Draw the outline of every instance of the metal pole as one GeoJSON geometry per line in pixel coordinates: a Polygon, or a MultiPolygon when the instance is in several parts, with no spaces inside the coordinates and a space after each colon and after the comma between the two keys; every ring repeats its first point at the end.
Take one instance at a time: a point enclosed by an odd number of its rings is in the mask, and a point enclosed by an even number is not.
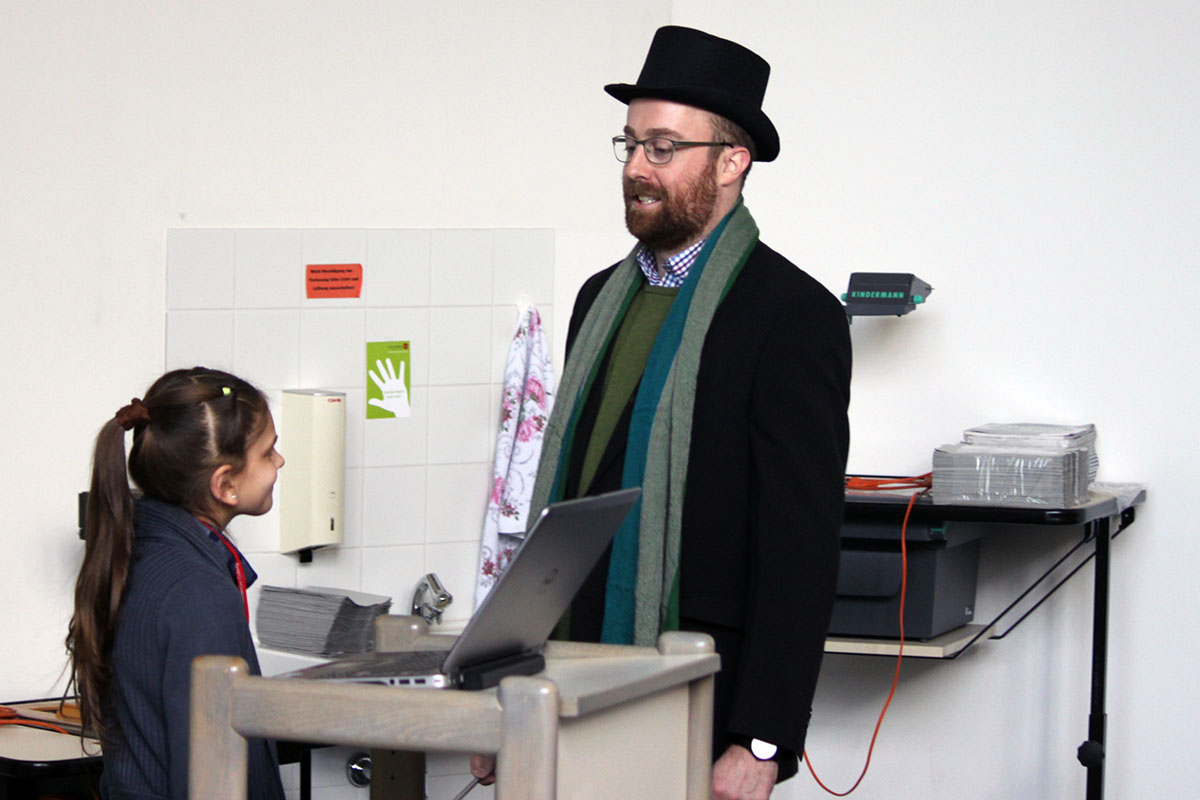
{"type": "Polygon", "coordinates": [[[1086,524],[1095,540],[1096,551],[1094,589],[1091,692],[1088,738],[1078,749],[1077,757],[1087,770],[1087,800],[1103,800],[1106,721],[1106,676],[1110,567],[1110,529],[1109,518],[1105,517],[1086,524]]]}

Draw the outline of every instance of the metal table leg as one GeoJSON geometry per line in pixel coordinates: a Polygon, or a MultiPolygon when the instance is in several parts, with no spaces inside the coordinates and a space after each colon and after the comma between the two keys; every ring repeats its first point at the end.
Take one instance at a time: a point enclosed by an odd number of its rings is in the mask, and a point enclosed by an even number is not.
{"type": "Polygon", "coordinates": [[[1110,525],[1108,517],[1087,523],[1088,532],[1095,540],[1095,555],[1091,693],[1088,738],[1079,748],[1077,754],[1078,760],[1087,770],[1086,800],[1103,800],[1106,721],[1106,681],[1110,567],[1110,525]]]}

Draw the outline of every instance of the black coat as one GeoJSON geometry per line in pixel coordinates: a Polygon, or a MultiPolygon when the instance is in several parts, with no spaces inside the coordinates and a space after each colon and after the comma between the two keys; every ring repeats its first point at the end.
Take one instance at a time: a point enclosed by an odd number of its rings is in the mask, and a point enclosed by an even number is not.
{"type": "MultiPolygon", "coordinates": [[[[717,677],[713,757],[723,751],[727,733],[764,739],[794,753],[802,752],[836,587],[849,430],[847,417],[851,361],[848,326],[843,307],[822,285],[760,242],[714,315],[703,346],[698,376],[682,526],[680,597],[681,627],[713,634],[722,658],[722,671],[717,677]]],[[[571,637],[590,641],[599,638],[607,557],[590,576],[572,608],[571,637]]],[[[588,492],[594,494],[620,487],[632,399],[612,437],[588,492]]],[[[599,380],[579,417],[566,489],[573,493],[600,396],[599,380]]],[[[589,308],[616,265],[590,277],[578,294],[569,329],[568,355],[589,308]]],[[[795,761],[781,767],[781,778],[795,770],[795,761]]]]}

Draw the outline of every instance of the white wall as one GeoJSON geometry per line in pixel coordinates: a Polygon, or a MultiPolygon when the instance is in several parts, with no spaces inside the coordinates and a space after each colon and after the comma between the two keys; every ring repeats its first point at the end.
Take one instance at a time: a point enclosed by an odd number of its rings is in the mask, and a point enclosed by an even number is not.
{"type": "Polygon", "coordinates": [[[76,493],[87,486],[91,441],[103,421],[165,368],[166,231],[175,228],[249,228],[328,229],[541,228],[554,230],[557,304],[569,308],[581,278],[629,246],[619,223],[618,174],[606,138],[622,125],[623,111],[600,87],[642,56],[647,32],[668,19],[664,3],[528,4],[380,2],[6,2],[0,14],[0,91],[5,115],[0,130],[0,255],[5,282],[2,418],[8,420],[0,498],[10,521],[0,539],[0,562],[8,576],[0,623],[0,639],[9,646],[0,671],[0,698],[43,696],[61,687],[62,646],[82,544],[76,539],[76,493]]]}
{"type": "MultiPolygon", "coordinates": [[[[1191,2],[797,2],[754,0],[731,7],[715,0],[675,0],[672,21],[720,32],[763,53],[774,66],[766,106],[782,133],[782,156],[752,173],[746,196],[767,241],[839,293],[853,270],[913,272],[936,287],[927,306],[903,318],[855,321],[851,472],[910,474],[928,470],[933,446],[958,440],[963,428],[989,421],[1095,422],[1099,430],[1102,480],[1147,482],[1150,496],[1135,525],[1115,543],[1108,695],[1108,798],[1181,797],[1192,793],[1200,778],[1188,741],[1199,704],[1190,686],[1198,648],[1188,635],[1199,598],[1200,545],[1191,511],[1197,495],[1185,465],[1196,440],[1189,423],[1200,393],[1190,367],[1198,331],[1191,303],[1199,288],[1200,94],[1200,8],[1191,2]]],[[[1066,798],[1084,795],[1084,771],[1073,758],[1087,732],[1091,568],[1009,636],[948,663],[906,663],[866,779],[854,796],[864,798],[1066,798]]],[[[845,790],[856,780],[893,672],[888,660],[830,657],[824,669],[808,744],[819,773],[831,788],[845,790]]],[[[789,799],[824,795],[804,773],[776,795],[789,799]]],[[[979,611],[998,611],[1000,598],[985,585],[979,611]]]]}
{"type": "MultiPolygon", "coordinates": [[[[506,360],[521,311],[534,303],[547,329],[553,327],[554,234],[547,229],[186,229],[167,231],[166,367],[171,370],[200,364],[232,371],[265,392],[275,412],[281,454],[296,455],[297,435],[280,409],[282,390],[311,386],[345,393],[346,420],[344,513],[341,545],[316,551],[310,564],[279,553],[282,499],[264,516],[236,518],[229,530],[262,579],[249,592],[253,609],[262,585],[338,587],[392,596],[395,613],[406,613],[420,577],[434,571],[457,600],[444,611],[443,622],[464,624],[472,612],[481,530],[490,487],[506,360]],[[365,342],[408,341],[411,360],[405,377],[411,389],[411,414],[402,418],[366,419],[368,382],[365,342]],[[357,298],[304,298],[302,287],[306,264],[361,264],[364,282],[357,298]]],[[[294,476],[285,466],[281,483],[294,476]]]]}
{"type": "MultiPolygon", "coordinates": [[[[1197,333],[1186,303],[1200,286],[1197,267],[1200,9],[1183,0],[867,3],[693,0],[502,5],[483,3],[72,3],[7,0],[0,26],[0,263],[10,291],[3,301],[6,459],[0,493],[9,520],[0,547],[7,578],[0,633],[9,650],[0,671],[0,699],[44,695],[56,689],[79,543],[74,537],[75,493],[85,486],[89,443],[99,423],[163,369],[165,231],[177,227],[416,228],[546,227],[556,230],[555,341],[560,348],[574,291],[586,274],[626,250],[616,197],[616,170],[603,140],[621,125],[622,108],[599,90],[605,82],[634,80],[653,28],[668,21],[706,28],[754,47],[774,64],[767,109],[782,132],[780,160],[755,168],[746,196],[767,241],[839,293],[854,270],[912,271],[936,287],[928,305],[906,318],[856,322],[852,471],[910,473],[928,469],[930,449],[980,421],[1094,421],[1100,432],[1101,478],[1149,483],[1150,498],[1134,527],[1116,542],[1110,655],[1108,797],[1180,797],[1200,782],[1200,770],[1186,747],[1197,706],[1189,681],[1198,650],[1184,635],[1200,593],[1193,575],[1200,553],[1188,510],[1195,493],[1180,467],[1198,384],[1188,368],[1197,333]]],[[[1082,796],[1084,772],[1073,756],[1086,731],[1090,568],[1005,641],[988,643],[954,663],[907,663],[859,798],[1057,798],[1082,796]]],[[[823,779],[842,790],[856,778],[892,671],[887,661],[831,656],[822,677],[809,746],[823,779]]],[[[784,799],[825,795],[803,774],[776,793],[784,799]]],[[[980,605],[999,601],[986,585],[980,605]]]]}

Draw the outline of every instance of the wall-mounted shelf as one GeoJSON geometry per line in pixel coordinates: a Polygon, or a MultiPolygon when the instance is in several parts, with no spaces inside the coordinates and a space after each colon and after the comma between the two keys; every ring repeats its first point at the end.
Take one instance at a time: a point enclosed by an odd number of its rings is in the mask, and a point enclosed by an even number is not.
{"type": "MultiPolygon", "coordinates": [[[[993,629],[1050,575],[1048,571],[986,625],[970,624],[924,642],[905,642],[904,656],[954,659],[982,637],[1001,639],[1094,557],[1095,561],[1092,640],[1091,696],[1088,737],[1078,749],[1077,758],[1087,770],[1087,800],[1103,799],[1103,771],[1106,733],[1105,702],[1110,559],[1110,541],[1135,520],[1137,507],[1146,501],[1145,489],[1135,484],[1109,484],[1112,491],[1094,490],[1089,502],[1079,506],[1058,509],[1041,506],[996,506],[937,504],[926,494],[914,501],[909,521],[931,523],[972,522],[1046,526],[1083,526],[1083,544],[1090,544],[1092,549],[1067,575],[1046,591],[1016,621],[998,633],[993,629]]],[[[848,521],[893,521],[897,539],[912,490],[900,492],[847,492],[844,518],[848,521]]],[[[840,637],[827,640],[826,652],[896,655],[899,650],[898,640],[840,637]]]]}
{"type": "MultiPolygon", "coordinates": [[[[943,659],[952,658],[978,639],[985,638],[990,635],[993,627],[979,624],[969,624],[925,641],[913,640],[904,642],[904,657],[943,659]]],[[[825,652],[830,653],[858,655],[897,656],[900,651],[898,639],[855,637],[831,637],[826,640],[825,652]]]]}

